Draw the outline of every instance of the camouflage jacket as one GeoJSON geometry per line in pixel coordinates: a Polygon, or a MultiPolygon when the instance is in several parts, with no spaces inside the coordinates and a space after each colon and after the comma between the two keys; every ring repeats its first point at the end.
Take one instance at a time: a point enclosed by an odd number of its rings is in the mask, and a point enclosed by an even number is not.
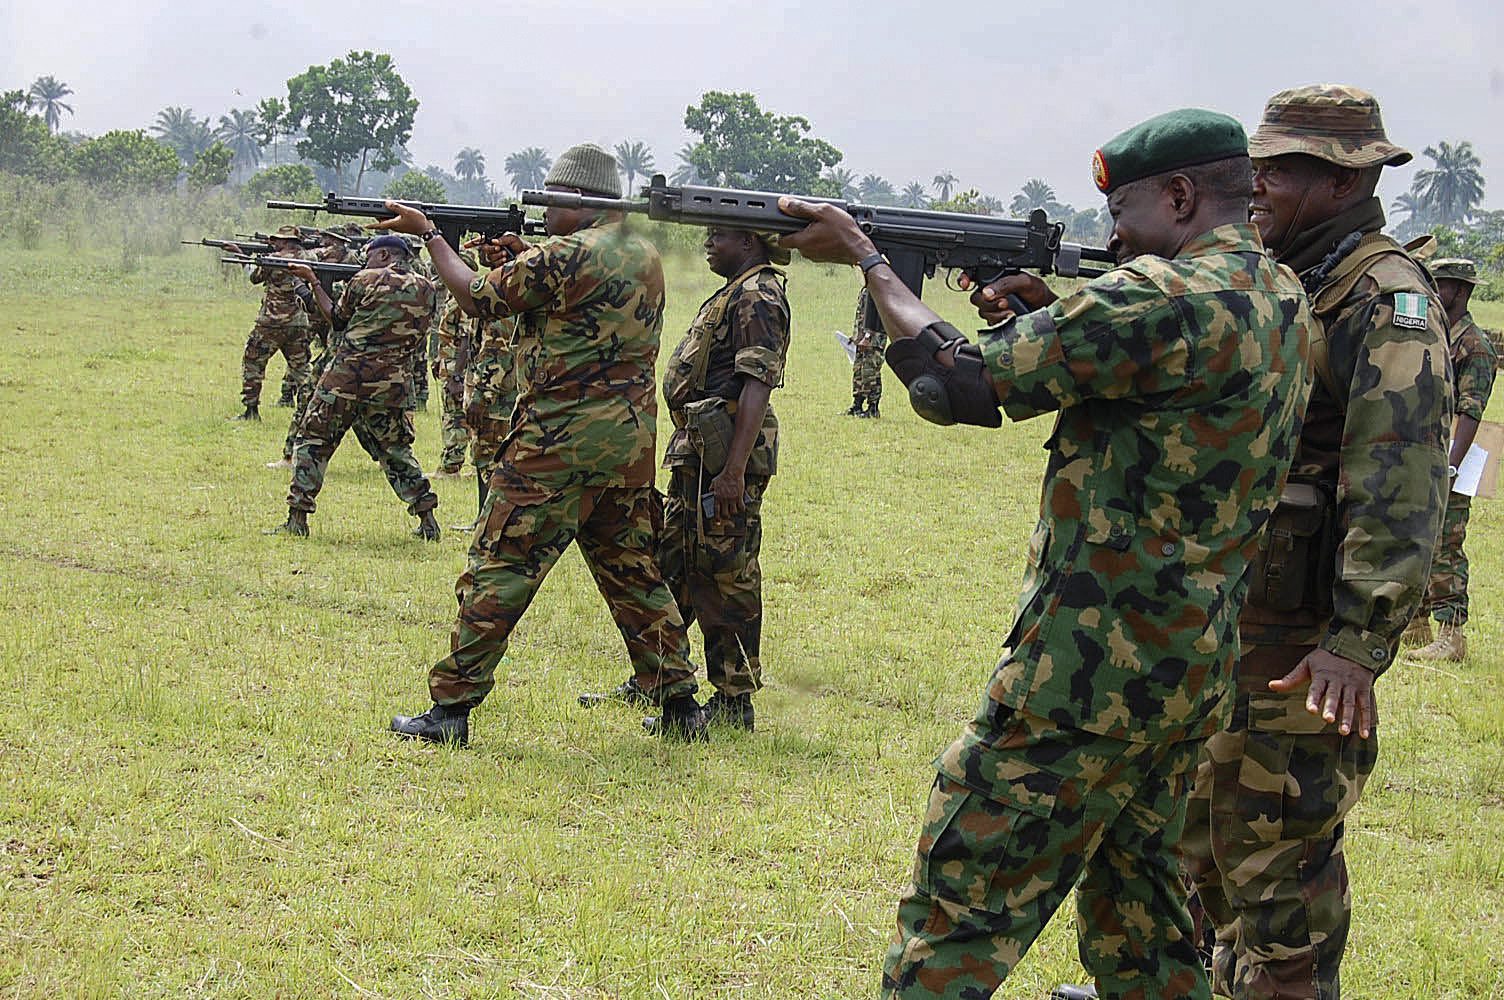
{"type": "Polygon", "coordinates": [[[1391,240],[1379,234],[1385,219],[1375,198],[1301,236],[1283,256],[1306,280],[1317,325],[1312,355],[1314,383],[1290,477],[1326,484],[1336,498],[1334,544],[1326,557],[1334,575],[1330,616],[1314,608],[1280,614],[1249,604],[1241,628],[1245,642],[1315,645],[1381,673],[1392,662],[1401,634],[1425,593],[1433,550],[1445,508],[1447,456],[1452,422],[1451,369],[1445,311],[1426,273],[1391,240]],[[1338,244],[1353,231],[1369,234],[1338,265],[1326,266],[1338,244]]]}
{"type": "MultiPolygon", "coordinates": [[[[480,324],[471,358],[464,372],[464,394],[466,418],[471,428],[478,436],[505,434],[509,428],[517,397],[514,357],[514,340],[518,324],[516,320],[500,320],[480,324]]],[[[497,440],[491,444],[500,445],[501,441],[497,440]]]]}
{"type": "MultiPolygon", "coordinates": [[[[300,280],[284,269],[255,266],[250,271],[250,282],[264,285],[263,301],[256,320],[258,324],[292,327],[300,327],[308,325],[308,318],[302,303],[295,290],[300,280]]],[[[317,257],[309,251],[293,250],[282,256],[292,258],[313,260],[317,257]]]]}
{"type": "MultiPolygon", "coordinates": [[[[695,402],[717,398],[731,404],[726,411],[734,420],[735,404],[748,377],[774,388],[781,386],[790,337],[790,316],[784,271],[764,262],[734,277],[702,304],[693,322],[671,356],[661,387],[676,429],[667,446],[663,467],[669,468],[698,462],[700,448],[688,424],[686,407],[695,402]]],[[[776,470],[779,423],[770,404],[745,470],[749,475],[772,475],[776,470]]]]}
{"type": "Polygon", "coordinates": [[[1465,313],[1451,331],[1451,354],[1455,384],[1454,395],[1456,415],[1470,417],[1481,422],[1490,397],[1498,363],[1498,356],[1492,340],[1477,327],[1470,313],[1465,313]]]}
{"type": "Polygon", "coordinates": [[[333,310],[334,325],[343,325],[330,366],[320,380],[319,388],[336,396],[397,408],[408,408],[413,391],[412,353],[427,333],[432,313],[433,284],[399,263],[384,269],[365,268],[351,277],[333,310]]]}
{"type": "Polygon", "coordinates": [[[857,301],[855,315],[853,320],[851,338],[858,351],[882,351],[887,345],[887,334],[883,329],[866,326],[866,319],[869,296],[867,289],[863,287],[857,301]]]}
{"type": "MultiPolygon", "coordinates": [[[[1252,225],[1219,226],[1193,239],[1173,260],[1144,255],[1047,307],[982,333],[981,348],[1004,412],[1015,421],[1058,410],[1043,485],[1039,520],[1030,539],[1024,585],[1007,648],[988,685],[990,700],[1093,733],[1133,742],[1168,742],[1208,736],[1225,721],[1237,649],[1237,619],[1258,537],[1281,492],[1308,392],[1306,355],[1311,323],[1306,297],[1292,273],[1268,258],[1252,225]]],[[[939,767],[958,781],[985,792],[1001,777],[989,769],[990,754],[974,724],[939,767]]]]}

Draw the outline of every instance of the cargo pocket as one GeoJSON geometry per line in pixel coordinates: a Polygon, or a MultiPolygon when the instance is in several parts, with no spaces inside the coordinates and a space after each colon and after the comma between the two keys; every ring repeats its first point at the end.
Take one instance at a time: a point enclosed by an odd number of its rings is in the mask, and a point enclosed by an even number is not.
{"type": "Polygon", "coordinates": [[[1037,772],[1046,787],[1028,787],[1019,782],[995,790],[993,798],[975,791],[942,774],[937,777],[930,796],[925,825],[919,841],[914,876],[916,886],[932,897],[951,901],[979,911],[998,913],[1024,905],[1051,885],[1031,869],[1042,862],[1052,868],[1056,865],[1041,850],[1062,838],[1050,836],[1050,816],[1054,808],[1059,779],[1037,772]]]}

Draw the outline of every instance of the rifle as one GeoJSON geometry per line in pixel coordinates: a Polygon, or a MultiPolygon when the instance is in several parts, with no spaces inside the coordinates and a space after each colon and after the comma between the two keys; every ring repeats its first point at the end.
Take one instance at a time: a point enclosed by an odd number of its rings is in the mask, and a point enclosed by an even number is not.
{"type": "Polygon", "coordinates": [[[199,245],[211,247],[223,250],[232,247],[236,247],[246,254],[267,254],[271,252],[270,245],[265,242],[239,238],[232,240],[203,238],[197,241],[183,240],[179,242],[184,245],[199,245]]]}
{"type": "MultiPolygon", "coordinates": [[[[541,221],[527,219],[524,210],[513,204],[507,208],[445,204],[432,204],[401,200],[397,203],[421,210],[440,232],[447,243],[457,251],[465,232],[475,232],[487,242],[506,233],[540,235],[545,232],[541,221]]],[[[305,203],[271,200],[266,203],[268,208],[311,211],[385,219],[393,217],[391,211],[385,207],[385,199],[340,196],[330,191],[324,203],[305,203]]]]}
{"type": "MultiPolygon", "coordinates": [[[[1068,277],[1098,277],[1116,265],[1116,256],[1105,249],[1064,242],[1062,223],[1049,221],[1045,212],[1036,208],[1027,220],[851,203],[844,200],[797,195],[800,200],[834,205],[850,214],[884,254],[901,281],[918,297],[926,277],[934,277],[937,267],[962,271],[973,283],[988,284],[1004,276],[1029,270],[1068,277]],[[1083,266],[1083,262],[1099,263],[1105,267],[1083,266]]],[[[643,200],[612,199],[564,192],[529,190],[521,192],[522,204],[643,213],[650,219],[687,225],[735,228],[780,233],[794,233],[808,226],[807,221],[786,215],[778,209],[779,194],[691,185],[669,186],[661,173],[642,189],[643,200]]],[[[882,329],[875,306],[869,299],[866,319],[873,328],[882,329]]],[[[1014,302],[1015,312],[1029,311],[1021,302],[1014,302]]]]}
{"type": "MultiPolygon", "coordinates": [[[[300,231],[299,244],[303,249],[317,249],[322,246],[318,237],[318,230],[312,230],[314,236],[302,231],[311,227],[298,227],[300,231]]],[[[240,238],[265,243],[274,237],[262,232],[256,232],[249,234],[236,234],[238,240],[240,238]]]]}
{"type": "Polygon", "coordinates": [[[339,280],[346,280],[363,269],[360,265],[334,263],[261,255],[242,255],[226,255],[220,258],[222,263],[228,263],[266,267],[284,270],[289,270],[293,265],[302,264],[308,266],[315,274],[319,283],[328,295],[333,296],[333,284],[339,280]]]}

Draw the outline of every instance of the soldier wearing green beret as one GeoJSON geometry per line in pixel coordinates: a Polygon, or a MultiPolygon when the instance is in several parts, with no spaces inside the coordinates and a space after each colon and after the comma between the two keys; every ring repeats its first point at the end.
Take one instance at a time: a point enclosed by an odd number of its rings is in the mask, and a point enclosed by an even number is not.
{"type": "Polygon", "coordinates": [[[1115,224],[1109,244],[1121,266],[1059,300],[1037,276],[1005,277],[973,294],[983,318],[996,323],[972,345],[910,293],[845,211],[786,199],[784,211],[817,221],[782,242],[817,259],[859,263],[891,339],[887,360],[927,419],[990,426],[1049,413],[1056,421],[1015,621],[975,718],[938,758],[910,887],[899,902],[897,932],[884,963],[885,997],[990,997],[1074,888],[1080,957],[1105,997],[1208,997],[1176,856],[1189,784],[1203,740],[1226,722],[1246,571],[1286,476],[1307,388],[1308,307],[1295,275],[1270,259],[1247,215],[1251,170],[1243,127],[1225,114],[1189,109],[1152,118],[1112,139],[1094,157],[1094,174],[1115,224]],[[1005,305],[1011,295],[1033,311],[1017,316],[1005,305]]]}
{"type": "MultiPolygon", "coordinates": [[[[1453,481],[1473,442],[1487,405],[1499,363],[1492,338],[1477,326],[1467,307],[1478,280],[1474,261],[1452,257],[1431,261],[1430,268],[1450,321],[1454,383],[1455,421],[1449,453],[1449,476],[1453,481]]],[[[1463,548],[1470,514],[1471,496],[1453,490],[1448,493],[1443,525],[1435,552],[1426,597],[1405,638],[1422,645],[1408,657],[1418,661],[1452,661],[1464,659],[1467,649],[1464,627],[1468,617],[1468,560],[1463,548]],[[1433,616],[1440,625],[1433,639],[1429,620],[1433,616]]]]}
{"type": "Polygon", "coordinates": [[[1374,191],[1384,166],[1406,163],[1412,155],[1388,140],[1375,97],[1352,86],[1322,85],[1285,90],[1270,99],[1249,145],[1255,168],[1251,216],[1275,257],[1301,275],[1318,325],[1312,353],[1313,387],[1287,489],[1266,536],[1239,626],[1241,646],[1233,711],[1227,725],[1208,740],[1198,769],[1183,847],[1200,902],[1215,928],[1214,987],[1238,998],[1328,998],[1340,995],[1339,969],[1352,915],[1343,844],[1344,819],[1361,793],[1377,757],[1375,679],[1392,664],[1401,635],[1424,593],[1442,515],[1452,411],[1447,323],[1442,302],[1423,268],[1382,231],[1386,219],[1374,191]]]}
{"type": "MultiPolygon", "coordinates": [[[[302,303],[296,292],[298,279],[285,270],[255,266],[248,269],[251,283],[263,285],[265,290],[261,307],[245,346],[242,364],[242,394],[243,412],[233,419],[245,421],[259,420],[259,402],[268,361],[275,353],[282,352],[292,383],[292,398],[308,383],[310,377],[309,358],[309,322],[302,303]]],[[[268,237],[272,255],[301,259],[312,257],[302,249],[300,232],[295,225],[284,225],[268,237]]],[[[234,253],[240,253],[238,246],[230,245],[225,248],[234,253]]]]}

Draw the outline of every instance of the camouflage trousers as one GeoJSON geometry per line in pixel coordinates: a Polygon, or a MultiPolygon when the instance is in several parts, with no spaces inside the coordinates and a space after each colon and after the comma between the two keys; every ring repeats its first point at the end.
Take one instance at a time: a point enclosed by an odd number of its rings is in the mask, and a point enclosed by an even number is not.
{"type": "Polygon", "coordinates": [[[661,527],[661,508],[653,487],[557,487],[541,484],[503,463],[493,470],[485,510],[473,536],[466,569],[455,586],[460,610],[450,635],[450,654],[430,668],[429,687],[434,703],[478,705],[494,686],[494,670],[507,649],[509,637],[548,574],[570,544],[576,541],[626,645],[635,679],[656,701],[696,691],[684,624],[653,557],[656,536],[661,527]]]}
{"type": "Polygon", "coordinates": [[[242,404],[248,407],[258,407],[268,361],[280,350],[285,360],[288,372],[295,378],[295,392],[311,380],[309,352],[309,331],[306,325],[293,326],[258,323],[254,325],[245,345],[242,363],[242,404]]]}
{"type": "Polygon", "coordinates": [[[911,886],[899,901],[897,932],[885,959],[882,989],[886,998],[985,998],[997,990],[1074,887],[1079,957],[1103,997],[1157,1000],[1210,997],[1196,948],[1175,846],[1183,827],[1187,792],[1201,744],[1196,740],[1164,744],[1130,743],[1073,729],[988,701],[963,736],[941,756],[925,814],[911,886]]]}
{"type": "Polygon", "coordinates": [[[1239,691],[1229,726],[1206,741],[1193,789],[1182,846],[1186,872],[1206,919],[1214,927],[1213,984],[1217,993],[1240,1000],[1267,998],[1334,1000],[1340,996],[1339,967],[1350,927],[1351,901],[1343,844],[1344,818],[1357,801],[1377,759],[1377,736],[1342,735],[1305,709],[1305,691],[1282,695],[1267,691],[1267,680],[1286,674],[1313,646],[1245,645],[1238,667],[1239,691]]]}
{"type": "Polygon", "coordinates": [[[763,613],[759,557],[762,532],[760,509],[769,478],[760,476],[746,476],[746,510],[735,518],[704,518],[699,498],[710,491],[710,477],[701,477],[699,465],[674,467],[664,506],[664,527],[656,556],[686,625],[698,621],[703,637],[707,679],[716,690],[730,697],[755,692],[761,688],[760,636],[763,613]]]}
{"type": "Polygon", "coordinates": [[[1449,493],[1442,528],[1434,554],[1427,592],[1422,609],[1422,614],[1429,614],[1441,622],[1450,622],[1459,626],[1466,623],[1468,616],[1468,597],[1467,592],[1469,564],[1463,547],[1470,515],[1471,497],[1453,492],[1449,493]]]}
{"type": "MultiPolygon", "coordinates": [[[[312,341],[313,357],[310,364],[311,374],[309,382],[295,395],[292,415],[284,442],[283,458],[291,460],[295,454],[297,438],[304,419],[321,377],[332,361],[332,354],[329,350],[326,337],[327,329],[322,333],[314,326],[312,341]]],[[[384,445],[362,415],[357,415],[351,428],[360,446],[375,461],[382,462],[384,445]]]]}
{"type": "Polygon", "coordinates": [[[876,403],[880,401],[882,393],[882,374],[884,355],[881,350],[859,348],[854,359],[852,375],[852,392],[854,397],[861,397],[876,403]]]}
{"type": "Polygon", "coordinates": [[[425,346],[427,337],[424,342],[414,349],[412,359],[413,399],[413,406],[417,409],[426,409],[426,405],[429,398],[429,362],[425,346]]]}
{"type": "Polygon", "coordinates": [[[299,426],[288,503],[289,509],[315,512],[316,498],[322,487],[328,463],[346,432],[354,425],[363,445],[381,466],[392,489],[407,505],[409,513],[418,514],[437,507],[437,497],[412,452],[414,429],[411,413],[396,407],[375,405],[342,397],[321,389],[316,391],[299,426]]]}
{"type": "Polygon", "coordinates": [[[445,472],[458,472],[464,464],[467,448],[470,441],[470,432],[466,422],[462,386],[453,386],[446,379],[442,384],[441,437],[441,454],[438,468],[445,472]]]}

